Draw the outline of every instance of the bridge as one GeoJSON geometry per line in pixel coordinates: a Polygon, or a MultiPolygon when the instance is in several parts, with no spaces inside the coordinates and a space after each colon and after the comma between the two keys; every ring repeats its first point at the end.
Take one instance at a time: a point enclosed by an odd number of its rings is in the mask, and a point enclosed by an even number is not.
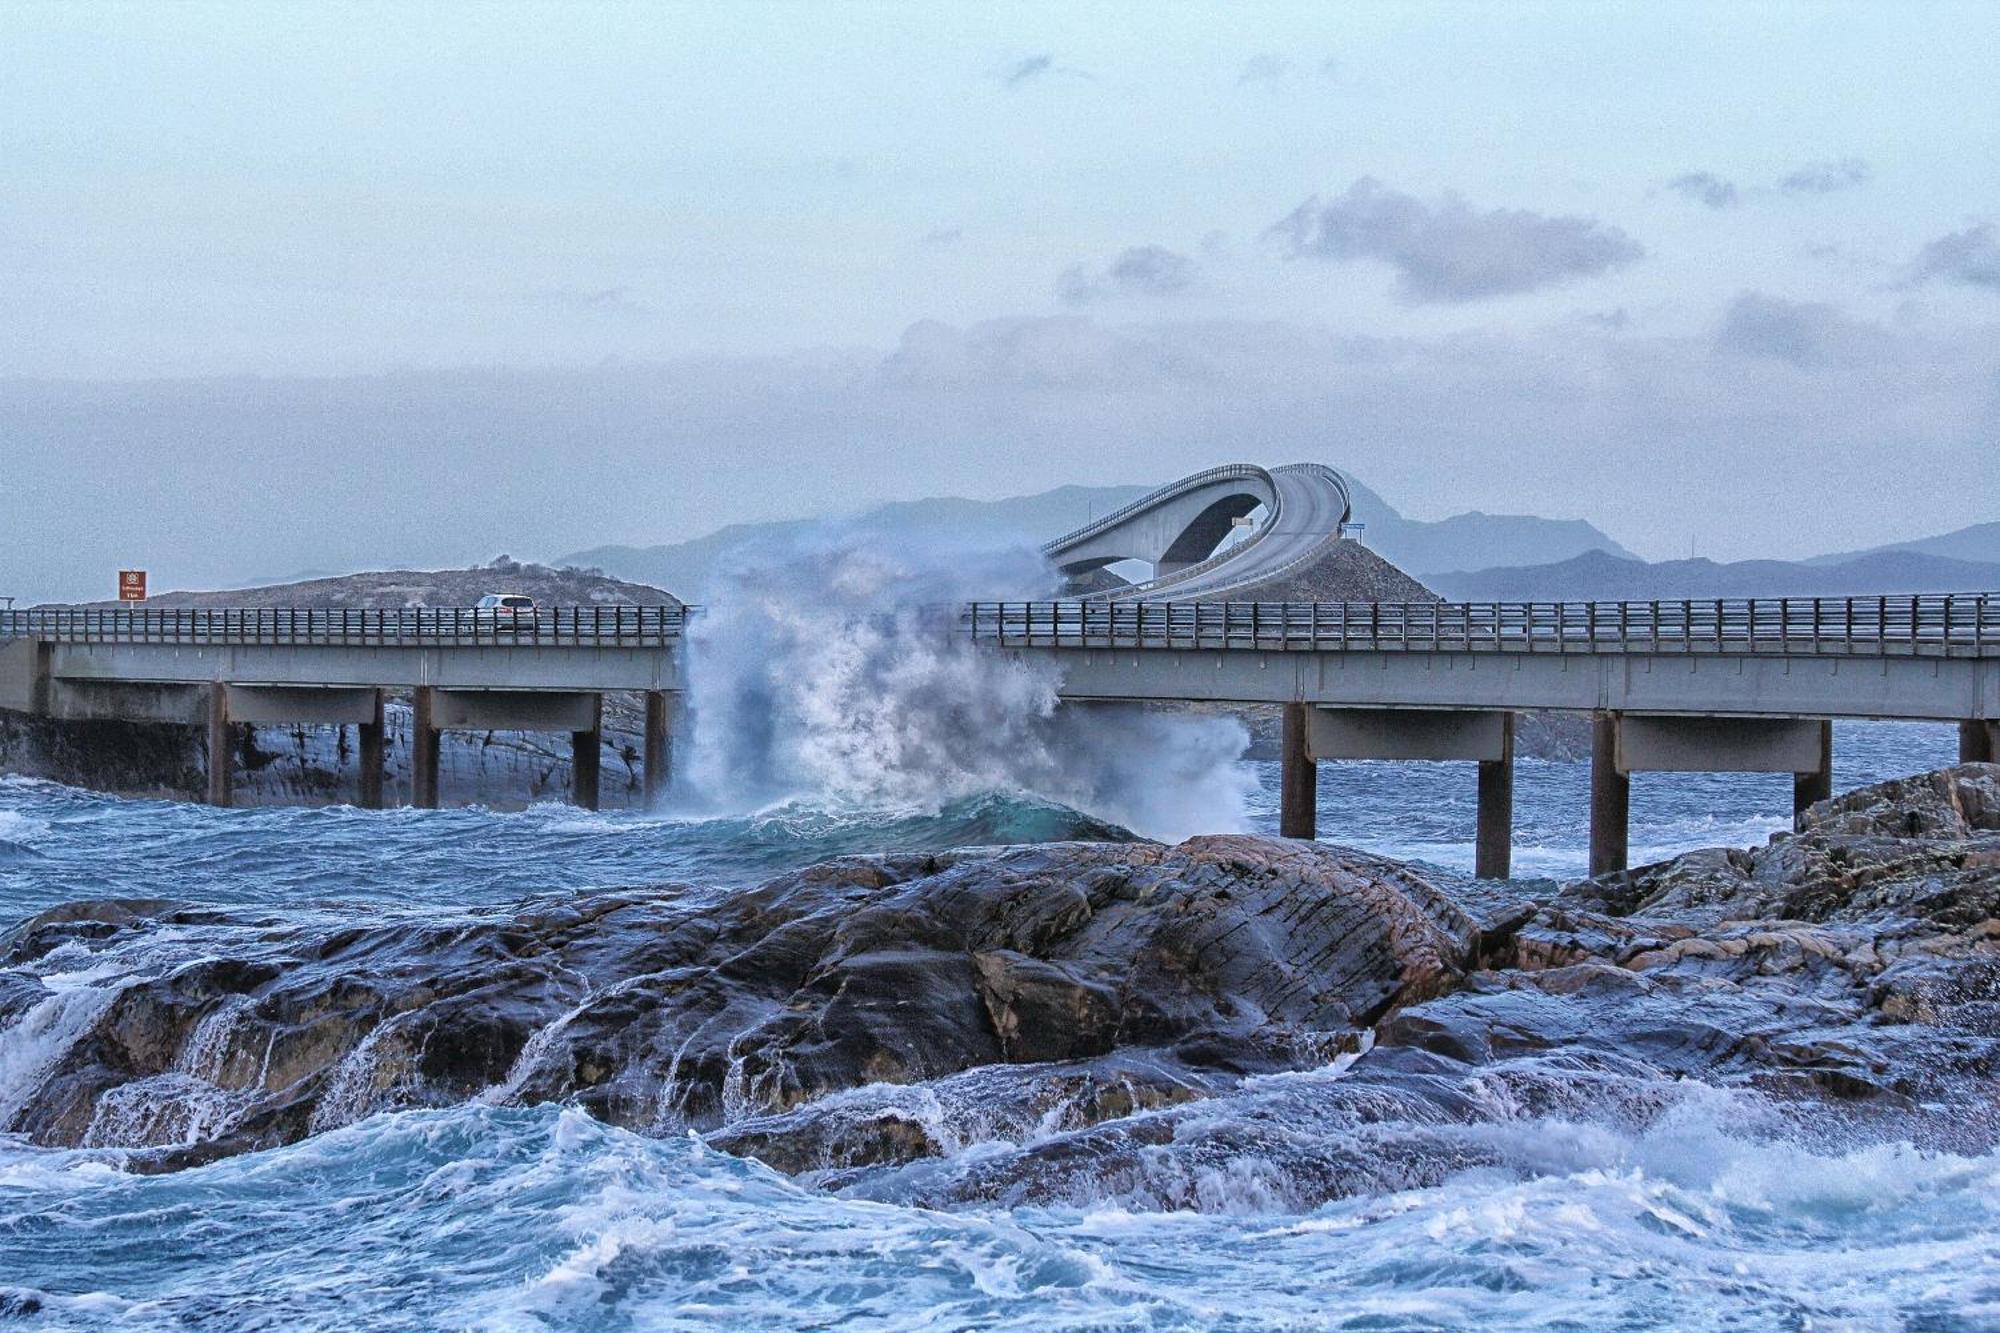
{"type": "Polygon", "coordinates": [[[308,610],[68,609],[0,612],[0,708],[71,721],[106,719],[177,723],[207,728],[207,799],[229,805],[234,731],[239,724],[356,725],[363,806],[383,804],[385,688],[411,691],[413,804],[435,807],[442,730],[569,731],[572,738],[573,799],[590,809],[598,807],[603,693],[635,690],[645,697],[642,781],[649,803],[664,792],[673,701],[683,689],[684,607],[587,606],[547,608],[523,624],[471,609],[308,610]]]}
{"type": "Polygon", "coordinates": [[[1152,565],[1150,578],[1097,594],[1101,600],[1220,598],[1235,596],[1278,582],[1314,564],[1341,540],[1341,529],[1352,514],[1348,487],[1336,471],[1320,464],[1298,464],[1268,469],[1252,464],[1230,464],[1197,473],[1156,490],[1041,547],[1044,554],[1063,575],[1080,576],[1126,560],[1152,565]],[[1224,545],[1240,524],[1250,524],[1244,540],[1224,545]],[[1261,523],[1248,523],[1259,509],[1264,515],[1261,523]]]}
{"type": "MultiPolygon", "coordinates": [[[[1831,719],[1849,717],[1959,722],[1962,759],[2000,760],[2000,593],[1850,598],[1597,603],[1317,603],[1108,599],[972,603],[956,611],[955,631],[983,649],[1057,669],[1065,701],[1186,701],[1284,706],[1281,833],[1316,835],[1316,763],[1338,759],[1467,760],[1478,764],[1477,873],[1503,878],[1510,868],[1515,712],[1566,708],[1592,713],[1591,873],[1624,868],[1631,773],[1668,770],[1793,773],[1795,809],[1831,794],[1831,719]]],[[[673,703],[685,686],[687,609],[563,607],[516,626],[463,610],[317,611],[64,610],[0,612],[0,707],[55,717],[173,721],[207,728],[209,799],[228,804],[232,728],[240,723],[315,722],[359,727],[364,803],[381,803],[384,688],[407,688],[414,699],[414,803],[435,805],[439,732],[447,728],[569,730],[575,748],[574,799],[596,805],[603,692],[642,691],[646,699],[644,782],[650,799],[664,786],[673,703]]]]}

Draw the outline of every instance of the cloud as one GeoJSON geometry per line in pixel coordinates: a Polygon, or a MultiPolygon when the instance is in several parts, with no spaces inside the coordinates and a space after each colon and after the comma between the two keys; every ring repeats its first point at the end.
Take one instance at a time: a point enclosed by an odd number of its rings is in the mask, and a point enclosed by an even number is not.
{"type": "Polygon", "coordinates": [[[1936,278],[1956,284],[2000,291],[2000,243],[1991,224],[1982,224],[1933,240],[1924,247],[1914,262],[1914,280],[1920,282],[1936,278]]]}
{"type": "Polygon", "coordinates": [[[1666,187],[1712,209],[1721,209],[1735,206],[1740,200],[1735,184],[1710,172],[1702,171],[1686,173],[1668,182],[1666,187]]]}
{"type": "Polygon", "coordinates": [[[1323,204],[1316,195],[1270,229],[1288,243],[1292,256],[1333,260],[1376,259],[1394,267],[1403,299],[1413,304],[1465,302],[1526,292],[1601,273],[1640,259],[1645,250],[1622,230],[1579,215],[1549,216],[1525,210],[1478,211],[1453,194],[1432,204],[1387,188],[1373,178],[1361,178],[1338,198],[1323,204]]]}
{"type": "Polygon", "coordinates": [[[274,569],[428,567],[507,551],[551,556],[610,541],[673,542],[735,521],[859,509],[890,498],[1027,494],[1067,483],[1156,482],[1245,455],[1271,462],[1322,460],[1427,513],[1469,509],[1585,515],[1642,551],[1685,550],[1687,524],[1698,521],[1734,554],[1811,554],[1989,519],[2000,479],[1997,327],[1968,324],[1859,326],[1810,309],[1762,346],[1809,356],[1758,355],[1747,332],[1724,354],[1714,326],[1690,337],[1593,330],[1578,320],[1525,333],[1486,329],[1420,337],[1369,336],[1267,320],[1186,320],[1114,325],[1078,314],[971,324],[915,323],[892,345],[556,370],[489,368],[376,375],[106,382],[0,379],[0,414],[11,449],[0,497],[0,567],[23,598],[100,594],[100,572],[143,557],[163,586],[214,586],[274,569]],[[505,477],[504,488],[409,485],[413,456],[439,477],[505,477]],[[87,477],[93,522],[79,525],[58,498],[74,493],[87,477]],[[322,485],[328,457],[340,458],[342,486],[322,485]]]}
{"type": "Polygon", "coordinates": [[[1714,338],[1715,349],[1726,354],[1776,359],[1803,366],[1823,363],[1837,347],[1852,346],[1858,339],[1881,334],[1879,329],[1845,319],[1835,306],[1819,303],[1795,302],[1757,292],[1746,292],[1738,296],[1725,311],[1714,338]]]}
{"type": "Polygon", "coordinates": [[[1058,280],[1058,295],[1066,304],[1085,305],[1101,299],[1121,297],[1161,297],[1179,294],[1192,286],[1198,273],[1196,262],[1187,256],[1154,244],[1124,249],[1103,271],[1093,273],[1080,264],[1068,268],[1058,280]]]}
{"type": "Polygon", "coordinates": [[[1275,84],[1283,80],[1292,67],[1290,61],[1281,56],[1267,53],[1260,53],[1249,58],[1245,63],[1236,81],[1239,87],[1252,84],[1275,84]]]}
{"type": "Polygon", "coordinates": [[[1053,53],[1040,53],[1013,61],[1001,68],[997,74],[1003,89],[1012,90],[1050,76],[1061,75],[1088,80],[1095,78],[1088,71],[1075,67],[1058,64],[1053,53]]]}
{"type": "Polygon", "coordinates": [[[1010,65],[1002,72],[1001,77],[1004,86],[1012,88],[1046,73],[1053,67],[1053,55],[1045,53],[1024,58],[1010,65]]]}
{"type": "Polygon", "coordinates": [[[1853,157],[1809,163],[1786,175],[1778,182],[1778,188],[1786,193],[1827,194],[1862,184],[1872,177],[1872,169],[1866,161],[1853,157]]]}

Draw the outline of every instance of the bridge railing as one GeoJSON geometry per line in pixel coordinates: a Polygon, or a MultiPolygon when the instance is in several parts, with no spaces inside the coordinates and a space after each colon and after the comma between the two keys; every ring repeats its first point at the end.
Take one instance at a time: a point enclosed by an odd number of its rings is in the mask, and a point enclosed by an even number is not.
{"type": "Polygon", "coordinates": [[[1558,653],[1655,653],[2000,656],[2000,594],[1976,593],[1838,598],[1686,599],[1676,601],[1482,603],[1049,601],[972,603],[961,611],[960,629],[974,638],[1012,647],[1558,653]]]}
{"type": "Polygon", "coordinates": [[[305,646],[666,647],[682,637],[690,607],[560,606],[541,608],[529,615],[502,615],[476,608],[296,609],[195,609],[189,608],[43,609],[0,612],[0,638],[30,637],[53,642],[115,644],[305,646]]]}

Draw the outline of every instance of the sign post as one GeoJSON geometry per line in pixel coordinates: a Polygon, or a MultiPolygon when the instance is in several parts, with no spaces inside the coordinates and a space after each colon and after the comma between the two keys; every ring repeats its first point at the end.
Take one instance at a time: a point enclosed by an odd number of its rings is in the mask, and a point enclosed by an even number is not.
{"type": "Polygon", "coordinates": [[[120,570],[118,576],[118,599],[122,602],[143,602],[147,597],[147,574],[145,570],[120,570]]]}

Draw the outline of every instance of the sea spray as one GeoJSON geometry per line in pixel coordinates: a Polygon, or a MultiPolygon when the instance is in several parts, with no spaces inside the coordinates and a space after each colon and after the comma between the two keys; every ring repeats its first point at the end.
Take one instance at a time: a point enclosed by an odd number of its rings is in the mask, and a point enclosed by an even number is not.
{"type": "Polygon", "coordinates": [[[683,799],[722,809],[756,808],[799,796],[862,808],[938,810],[945,803],[982,792],[1023,791],[1068,804],[1159,838],[1242,829],[1254,779],[1238,762],[1248,741],[1244,727],[1233,719],[1153,712],[1131,705],[1061,705],[1057,667],[1014,660],[957,633],[956,608],[969,599],[1053,596],[1056,577],[1032,546],[952,546],[933,539],[829,527],[799,540],[753,546],[734,553],[692,628],[691,676],[694,743],[683,799]]]}

